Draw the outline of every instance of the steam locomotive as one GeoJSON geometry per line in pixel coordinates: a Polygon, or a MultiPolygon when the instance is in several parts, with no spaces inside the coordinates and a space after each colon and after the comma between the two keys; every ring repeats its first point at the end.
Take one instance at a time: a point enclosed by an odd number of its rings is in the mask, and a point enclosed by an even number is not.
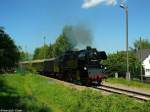
{"type": "Polygon", "coordinates": [[[106,67],[100,63],[101,61],[107,59],[107,56],[105,52],[103,51],[98,52],[95,48],[87,47],[88,48],[78,51],[66,51],[65,53],[58,57],[49,59],[38,60],[30,61],[20,62],[20,66],[23,68],[25,68],[30,65],[31,66],[36,69],[36,71],[42,74],[49,76],[57,77],[57,78],[68,81],[80,83],[84,85],[88,85],[95,84],[100,85],[102,81],[106,76],[105,71],[106,73],[106,67]]]}

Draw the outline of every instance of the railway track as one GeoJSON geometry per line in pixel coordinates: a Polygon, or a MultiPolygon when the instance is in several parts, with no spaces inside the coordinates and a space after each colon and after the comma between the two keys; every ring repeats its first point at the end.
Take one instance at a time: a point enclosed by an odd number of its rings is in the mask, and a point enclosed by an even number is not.
{"type": "MultiPolygon", "coordinates": [[[[103,85],[97,87],[93,87],[98,90],[101,90],[112,93],[121,94],[134,98],[138,99],[136,100],[146,101],[150,101],[150,93],[146,93],[137,91],[134,91],[130,89],[129,91],[129,89],[125,89],[112,86],[105,85],[101,84],[103,85]]],[[[66,85],[71,86],[77,88],[81,88],[79,89],[83,88],[86,88],[86,86],[82,86],[72,83],[64,81],[61,81],[57,79],[51,77],[51,79],[58,81],[66,85]]]]}
{"type": "Polygon", "coordinates": [[[114,87],[112,86],[102,85],[100,86],[99,86],[95,89],[97,89],[109,92],[114,93],[121,94],[131,97],[135,98],[139,100],[148,101],[150,101],[150,93],[139,92],[137,91],[129,90],[121,88],[114,87]]]}

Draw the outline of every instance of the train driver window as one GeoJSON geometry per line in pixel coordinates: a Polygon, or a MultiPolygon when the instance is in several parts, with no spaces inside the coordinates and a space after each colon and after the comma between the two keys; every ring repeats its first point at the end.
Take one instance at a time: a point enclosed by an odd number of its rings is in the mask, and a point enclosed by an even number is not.
{"type": "Polygon", "coordinates": [[[84,53],[86,52],[81,52],[78,57],[80,58],[84,58],[86,54],[84,53]]]}

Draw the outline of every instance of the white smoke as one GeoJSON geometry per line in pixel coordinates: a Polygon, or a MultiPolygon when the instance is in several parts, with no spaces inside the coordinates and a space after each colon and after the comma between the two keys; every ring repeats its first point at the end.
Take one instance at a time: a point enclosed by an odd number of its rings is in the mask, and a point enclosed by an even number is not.
{"type": "Polygon", "coordinates": [[[113,6],[117,4],[117,0],[84,0],[84,3],[82,4],[82,8],[89,8],[94,7],[101,4],[112,5],[113,6]]]}

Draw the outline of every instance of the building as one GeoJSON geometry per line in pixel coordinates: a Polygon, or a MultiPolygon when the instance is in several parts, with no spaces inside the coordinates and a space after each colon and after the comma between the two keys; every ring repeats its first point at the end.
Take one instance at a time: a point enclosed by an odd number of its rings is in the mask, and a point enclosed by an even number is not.
{"type": "Polygon", "coordinates": [[[143,49],[137,52],[137,56],[142,62],[143,67],[145,72],[144,75],[146,77],[150,77],[150,49],[143,49]]]}
{"type": "Polygon", "coordinates": [[[150,54],[143,62],[143,66],[145,71],[145,77],[150,77],[150,54]]]}

